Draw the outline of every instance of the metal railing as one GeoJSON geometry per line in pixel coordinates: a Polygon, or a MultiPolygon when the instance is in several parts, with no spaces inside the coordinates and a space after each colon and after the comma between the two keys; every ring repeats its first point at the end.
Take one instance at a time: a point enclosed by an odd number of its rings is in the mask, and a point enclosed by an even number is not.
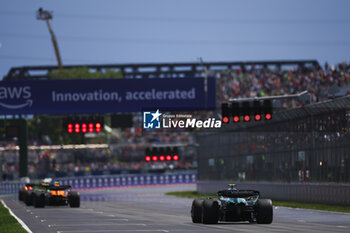
{"type": "Polygon", "coordinates": [[[331,182],[350,183],[350,177],[350,133],[350,96],[326,102],[308,105],[302,107],[279,112],[274,115],[272,120],[268,122],[231,124],[217,132],[205,132],[197,135],[197,141],[200,145],[198,149],[199,180],[218,180],[227,179],[247,181],[311,182],[331,182]]]}
{"type": "MultiPolygon", "coordinates": [[[[108,70],[121,71],[123,78],[184,78],[203,77],[206,70],[214,71],[219,70],[226,70],[238,68],[246,70],[248,66],[257,66],[266,67],[273,66],[279,69],[283,66],[296,66],[300,68],[317,70],[321,68],[317,60],[289,60],[287,61],[260,61],[238,62],[207,62],[199,63],[201,62],[183,63],[155,63],[133,64],[103,64],[87,65],[89,64],[81,65],[64,65],[62,69],[69,69],[83,67],[89,68],[91,72],[108,70]]],[[[20,80],[43,79],[48,79],[48,72],[57,70],[57,66],[51,65],[53,66],[32,66],[14,67],[10,69],[8,73],[4,78],[4,80],[20,80]]]]}

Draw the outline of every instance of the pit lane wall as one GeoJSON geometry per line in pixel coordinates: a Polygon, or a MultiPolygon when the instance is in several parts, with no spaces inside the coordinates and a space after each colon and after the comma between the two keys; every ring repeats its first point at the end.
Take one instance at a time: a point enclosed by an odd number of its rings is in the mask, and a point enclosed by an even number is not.
{"type": "MultiPolygon", "coordinates": [[[[197,175],[194,173],[179,173],[175,174],[148,174],[126,175],[120,175],[98,176],[74,177],[69,177],[53,179],[55,181],[59,181],[61,185],[71,185],[73,189],[83,190],[86,189],[100,189],[118,187],[144,186],[153,185],[185,184],[194,183],[197,181],[197,175]]],[[[24,183],[16,182],[0,182],[0,194],[6,194],[17,193],[20,187],[24,186],[24,183]]]]}
{"type": "Polygon", "coordinates": [[[227,184],[231,183],[235,183],[239,189],[250,189],[259,190],[262,197],[280,201],[289,201],[313,203],[317,203],[337,205],[343,205],[350,206],[350,184],[337,184],[303,183],[283,183],[261,182],[245,182],[223,181],[197,181],[197,191],[200,193],[216,193],[218,190],[227,189],[227,184]]]}

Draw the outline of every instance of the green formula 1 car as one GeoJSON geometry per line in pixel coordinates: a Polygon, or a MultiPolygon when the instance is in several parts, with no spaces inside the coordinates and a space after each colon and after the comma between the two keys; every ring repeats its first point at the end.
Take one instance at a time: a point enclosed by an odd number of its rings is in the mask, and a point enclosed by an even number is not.
{"type": "Polygon", "coordinates": [[[242,221],[256,222],[260,224],[270,224],[273,220],[273,210],[272,201],[269,199],[259,199],[260,194],[259,191],[253,190],[240,190],[236,189],[234,184],[230,184],[227,190],[217,191],[218,199],[211,199],[209,198],[205,200],[195,199],[192,203],[191,214],[192,222],[196,223],[213,224],[217,223],[219,221],[233,222],[242,221]]]}

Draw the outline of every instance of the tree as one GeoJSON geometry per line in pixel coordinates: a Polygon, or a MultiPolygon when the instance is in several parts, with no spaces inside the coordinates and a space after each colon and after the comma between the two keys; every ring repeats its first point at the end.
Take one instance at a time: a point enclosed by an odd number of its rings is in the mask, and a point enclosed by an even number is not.
{"type": "Polygon", "coordinates": [[[123,78],[123,75],[121,71],[117,71],[109,69],[104,70],[104,72],[100,71],[96,71],[94,72],[87,67],[77,67],[75,68],[58,70],[48,71],[47,75],[49,79],[112,79],[123,78]]]}

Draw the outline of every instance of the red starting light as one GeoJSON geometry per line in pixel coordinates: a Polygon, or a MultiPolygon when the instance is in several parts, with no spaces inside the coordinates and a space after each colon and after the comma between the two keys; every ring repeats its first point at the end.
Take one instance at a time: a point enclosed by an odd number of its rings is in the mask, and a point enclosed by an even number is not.
{"type": "Polygon", "coordinates": [[[147,162],[151,161],[151,157],[150,156],[146,156],[145,159],[147,162]]]}
{"type": "Polygon", "coordinates": [[[256,114],[254,118],[256,122],[257,121],[260,121],[261,119],[261,115],[260,114],[256,114]]]}
{"type": "Polygon", "coordinates": [[[89,129],[88,130],[91,134],[94,130],[94,124],[90,123],[88,125],[89,129]]]}
{"type": "Polygon", "coordinates": [[[69,123],[71,124],[68,124],[68,131],[67,129],[68,133],[73,133],[73,124],[69,123]]]}
{"type": "Polygon", "coordinates": [[[239,116],[234,116],[233,119],[234,122],[236,123],[240,121],[240,120],[239,116]]]}
{"type": "Polygon", "coordinates": [[[97,123],[95,124],[96,128],[96,132],[99,132],[97,133],[101,132],[101,124],[100,123],[97,123]]]}
{"type": "Polygon", "coordinates": [[[166,160],[170,161],[171,160],[171,156],[169,155],[167,155],[166,158],[166,160]]]}
{"type": "Polygon", "coordinates": [[[165,160],[165,156],[163,155],[162,154],[159,158],[160,161],[164,161],[165,160]]]}
{"type": "Polygon", "coordinates": [[[249,115],[245,115],[244,117],[244,121],[249,122],[250,120],[250,116],[249,115]]]}
{"type": "Polygon", "coordinates": [[[222,119],[223,123],[227,124],[228,122],[229,124],[229,118],[226,116],[225,115],[222,119]]]}
{"type": "Polygon", "coordinates": [[[266,113],[268,114],[265,114],[265,119],[267,120],[271,120],[272,119],[272,115],[270,113],[266,113]]]}
{"type": "Polygon", "coordinates": [[[174,155],[173,158],[174,162],[175,161],[179,160],[179,156],[178,155],[174,155]]]}
{"type": "Polygon", "coordinates": [[[98,133],[103,131],[104,121],[105,120],[101,117],[87,117],[83,116],[78,118],[73,117],[73,118],[70,117],[64,120],[64,127],[67,131],[69,133],[94,133],[94,132],[98,133]]]}
{"type": "Polygon", "coordinates": [[[87,132],[87,126],[84,122],[82,125],[82,132],[85,133],[87,132]]]}
{"type": "Polygon", "coordinates": [[[157,161],[158,159],[158,157],[154,155],[152,158],[153,161],[157,161]]]}

